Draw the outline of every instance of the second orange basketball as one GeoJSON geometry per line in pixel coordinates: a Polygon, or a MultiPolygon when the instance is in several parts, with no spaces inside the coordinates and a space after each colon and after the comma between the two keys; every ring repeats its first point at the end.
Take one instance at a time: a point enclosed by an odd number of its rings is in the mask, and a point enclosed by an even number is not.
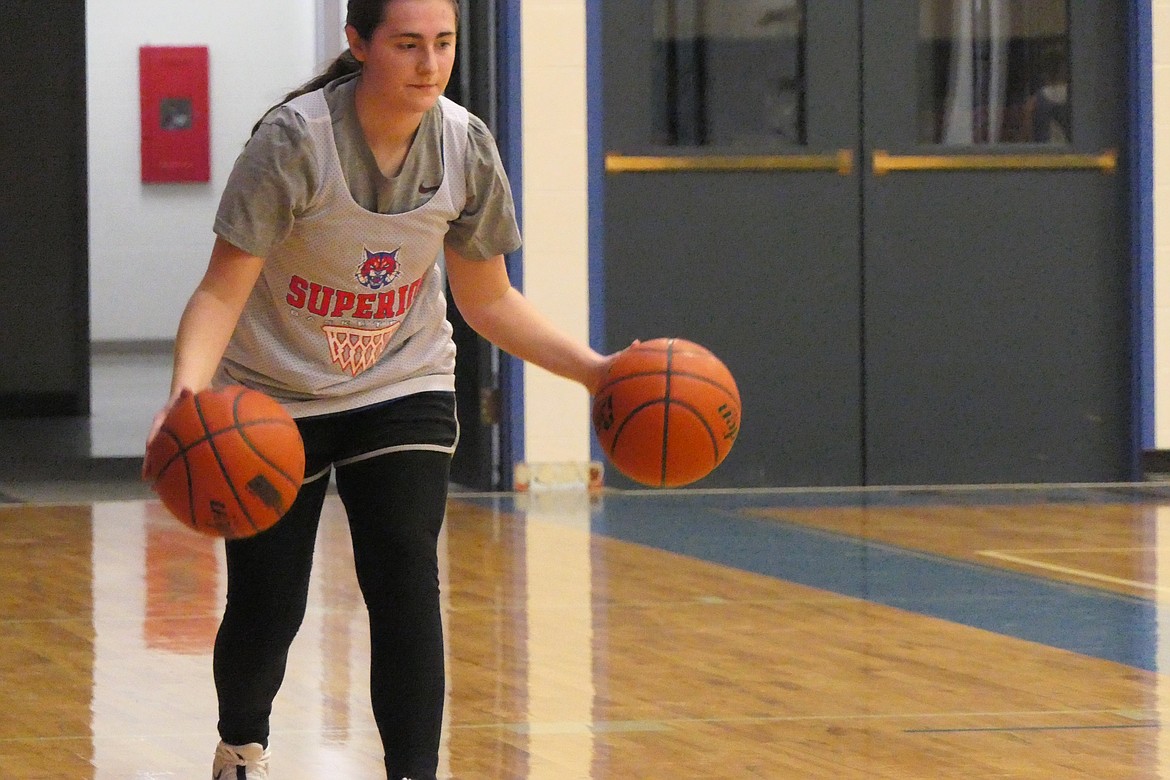
{"type": "Polygon", "coordinates": [[[726,457],[739,434],[741,409],[739,391],[731,372],[711,351],[696,343],[678,338],[660,338],[635,344],[623,351],[612,364],[592,403],[592,423],[603,450],[614,467],[632,480],[652,487],[677,487],[690,484],[710,474],[726,457]]]}
{"type": "Polygon", "coordinates": [[[235,386],[183,393],[175,403],[150,446],[149,459],[153,487],[165,506],[184,524],[202,533],[232,539],[249,537],[268,529],[282,517],[297,495],[304,476],[305,456],[302,441],[295,421],[277,401],[259,391],[235,386]]]}

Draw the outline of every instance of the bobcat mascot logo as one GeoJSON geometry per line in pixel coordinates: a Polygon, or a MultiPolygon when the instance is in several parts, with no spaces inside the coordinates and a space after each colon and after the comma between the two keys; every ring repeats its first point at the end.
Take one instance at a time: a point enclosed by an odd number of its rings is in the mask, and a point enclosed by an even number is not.
{"type": "Polygon", "coordinates": [[[364,251],[366,256],[355,276],[362,285],[371,290],[378,290],[390,284],[399,276],[401,269],[396,257],[398,250],[391,252],[380,252],[372,253],[368,250],[364,251]]]}

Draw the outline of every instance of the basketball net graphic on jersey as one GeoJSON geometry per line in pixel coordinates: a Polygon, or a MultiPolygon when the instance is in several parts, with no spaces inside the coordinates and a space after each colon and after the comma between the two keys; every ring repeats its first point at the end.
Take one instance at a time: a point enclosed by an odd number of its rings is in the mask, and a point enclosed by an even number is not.
{"type": "Polygon", "coordinates": [[[411,282],[402,280],[402,266],[396,257],[400,249],[388,252],[372,252],[365,248],[363,257],[352,277],[367,291],[333,287],[321,282],[295,275],[290,278],[285,301],[291,307],[325,319],[321,327],[327,341],[330,361],[354,377],[372,367],[385,352],[393,335],[410,309],[424,281],[423,276],[411,282]],[[363,321],[369,321],[369,327],[363,327],[363,321]]]}
{"type": "Polygon", "coordinates": [[[385,350],[390,338],[400,325],[400,321],[378,330],[363,329],[341,326],[327,325],[321,326],[328,340],[331,360],[355,377],[377,362],[385,350]]]}
{"type": "MultiPolygon", "coordinates": [[[[379,359],[400,321],[380,330],[368,330],[338,326],[322,326],[328,340],[333,361],[354,376],[366,370],[379,359]]],[[[400,274],[400,266],[397,260],[397,249],[392,252],[371,252],[365,248],[365,259],[354,276],[361,285],[371,290],[377,290],[391,284],[400,274]]]]}

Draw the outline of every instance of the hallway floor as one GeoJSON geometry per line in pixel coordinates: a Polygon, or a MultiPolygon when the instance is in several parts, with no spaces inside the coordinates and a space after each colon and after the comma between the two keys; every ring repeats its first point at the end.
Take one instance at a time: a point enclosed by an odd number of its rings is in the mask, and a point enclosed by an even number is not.
{"type": "Polygon", "coordinates": [[[138,477],[145,438],[154,414],[165,400],[169,387],[171,363],[170,347],[148,349],[95,349],[91,359],[91,416],[0,419],[0,503],[52,503],[151,498],[154,494],[138,477]]]}

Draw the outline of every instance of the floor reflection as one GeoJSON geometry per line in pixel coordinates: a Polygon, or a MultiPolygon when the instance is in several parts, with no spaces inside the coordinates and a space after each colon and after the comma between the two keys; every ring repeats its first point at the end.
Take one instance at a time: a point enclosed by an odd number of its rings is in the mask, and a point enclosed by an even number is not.
{"type": "MultiPolygon", "coordinates": [[[[952,495],[928,502],[867,496],[863,501],[789,494],[591,494],[569,491],[510,496],[456,496],[451,505],[441,555],[449,682],[441,776],[463,780],[572,780],[576,778],[1169,777],[1170,750],[1160,728],[1166,700],[1164,626],[1165,534],[1170,498],[1148,490],[1130,494],[1088,490],[1072,495],[952,495]]],[[[216,739],[210,651],[225,591],[221,545],[176,524],[155,502],[122,501],[67,507],[0,508],[0,777],[204,778],[216,739]]],[[[368,696],[368,626],[352,566],[349,534],[338,501],[331,496],[323,521],[308,613],[273,715],[274,778],[382,778],[380,748],[368,696]]]]}

